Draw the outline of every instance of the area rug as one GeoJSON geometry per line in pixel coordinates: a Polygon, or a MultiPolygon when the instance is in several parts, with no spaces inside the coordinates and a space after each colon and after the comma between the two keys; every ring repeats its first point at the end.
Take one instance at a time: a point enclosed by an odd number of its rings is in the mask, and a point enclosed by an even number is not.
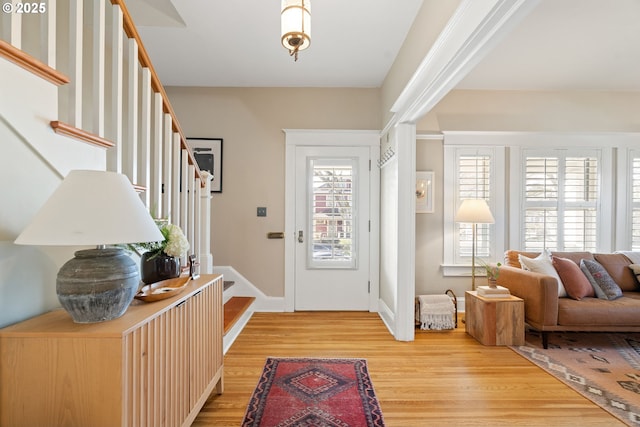
{"type": "Polygon", "coordinates": [[[305,426],[334,427],[379,427],[384,426],[381,410],[368,371],[366,359],[321,359],[299,358],[268,358],[266,362],[259,382],[249,402],[242,427],[282,427],[305,426]]]}
{"type": "Polygon", "coordinates": [[[543,349],[539,334],[527,331],[525,345],[510,347],[515,351],[548,372],[628,425],[640,426],[640,333],[550,333],[548,349],[543,349]]]}

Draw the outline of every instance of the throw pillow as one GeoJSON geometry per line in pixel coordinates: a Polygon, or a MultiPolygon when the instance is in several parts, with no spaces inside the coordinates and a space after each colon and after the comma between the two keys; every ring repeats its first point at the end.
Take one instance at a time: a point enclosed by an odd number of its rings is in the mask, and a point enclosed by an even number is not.
{"type": "Polygon", "coordinates": [[[581,268],[594,288],[594,290],[598,298],[612,300],[616,299],[622,296],[622,290],[612,278],[603,266],[596,261],[588,260],[581,260],[581,268]]]}
{"type": "Polygon", "coordinates": [[[630,264],[628,267],[631,269],[637,280],[640,284],[640,264],[630,264]]]}
{"type": "Polygon", "coordinates": [[[558,273],[567,292],[568,296],[576,300],[580,300],[585,297],[594,297],[595,293],[594,289],[585,275],[577,264],[570,259],[552,256],[552,264],[558,273]]]}
{"type": "Polygon", "coordinates": [[[551,261],[551,256],[550,251],[546,250],[535,258],[529,258],[520,254],[518,258],[523,269],[530,271],[535,272],[554,277],[558,283],[558,297],[566,297],[567,293],[565,289],[562,281],[551,261]]]}

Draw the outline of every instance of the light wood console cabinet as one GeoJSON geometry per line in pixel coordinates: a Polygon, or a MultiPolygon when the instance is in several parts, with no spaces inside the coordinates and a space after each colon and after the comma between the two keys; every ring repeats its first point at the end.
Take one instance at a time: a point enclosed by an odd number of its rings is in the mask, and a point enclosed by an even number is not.
{"type": "Polygon", "coordinates": [[[0,330],[0,426],[59,426],[98,427],[187,426],[191,424],[213,390],[223,393],[223,325],[222,276],[204,275],[188,285],[186,290],[174,297],[151,303],[134,302],[120,319],[94,324],[75,324],[64,310],[56,310],[0,330]]]}

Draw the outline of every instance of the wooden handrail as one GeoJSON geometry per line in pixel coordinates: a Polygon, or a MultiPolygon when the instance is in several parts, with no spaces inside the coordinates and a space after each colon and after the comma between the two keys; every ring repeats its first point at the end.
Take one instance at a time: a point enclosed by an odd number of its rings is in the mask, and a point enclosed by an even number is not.
{"type": "Polygon", "coordinates": [[[1,56],[42,78],[58,86],[66,84],[70,82],[70,78],[58,71],[48,65],[25,52],[15,47],[4,40],[0,40],[0,56],[1,56]]]}
{"type": "Polygon", "coordinates": [[[154,91],[161,94],[163,101],[163,112],[170,114],[172,118],[172,123],[173,131],[178,133],[180,136],[181,147],[187,150],[189,163],[195,166],[195,171],[197,176],[201,182],[201,187],[205,186],[205,181],[202,176],[198,165],[192,151],[188,145],[186,139],[177,119],[177,117],[170,103],[165,90],[155,70],[128,10],[124,0],[111,0],[111,4],[120,6],[123,13],[123,25],[125,33],[129,38],[135,39],[138,45],[138,59],[142,67],[149,68],[151,75],[151,86],[154,91]]]}
{"type": "Polygon", "coordinates": [[[106,148],[110,148],[116,145],[115,143],[99,136],[89,132],[59,121],[51,121],[50,124],[51,128],[57,133],[63,135],[94,145],[106,148]]]}

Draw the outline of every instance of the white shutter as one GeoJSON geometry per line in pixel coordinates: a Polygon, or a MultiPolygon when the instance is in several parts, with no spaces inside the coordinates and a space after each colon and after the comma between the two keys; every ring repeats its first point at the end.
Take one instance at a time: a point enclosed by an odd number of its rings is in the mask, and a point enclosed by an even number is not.
{"type": "Polygon", "coordinates": [[[635,157],[632,159],[631,182],[632,219],[631,217],[632,231],[632,251],[640,251],[640,157],[635,157]]]}
{"type": "Polygon", "coordinates": [[[544,249],[568,251],[595,251],[597,242],[597,205],[599,194],[598,159],[597,155],[580,155],[571,150],[551,150],[545,155],[531,150],[533,154],[525,155],[524,182],[524,248],[528,251],[540,251],[544,249]]]}
{"type": "MultiPolygon", "coordinates": [[[[473,154],[471,155],[460,155],[458,158],[458,165],[457,177],[458,183],[457,206],[459,206],[464,199],[484,199],[491,207],[491,200],[490,200],[492,188],[491,181],[491,156],[487,154],[473,154]]],[[[457,251],[459,259],[464,258],[471,258],[473,241],[472,224],[460,223],[455,226],[457,226],[458,246],[457,251]]],[[[491,256],[491,224],[477,224],[477,228],[476,257],[486,258],[491,256]]]]}

